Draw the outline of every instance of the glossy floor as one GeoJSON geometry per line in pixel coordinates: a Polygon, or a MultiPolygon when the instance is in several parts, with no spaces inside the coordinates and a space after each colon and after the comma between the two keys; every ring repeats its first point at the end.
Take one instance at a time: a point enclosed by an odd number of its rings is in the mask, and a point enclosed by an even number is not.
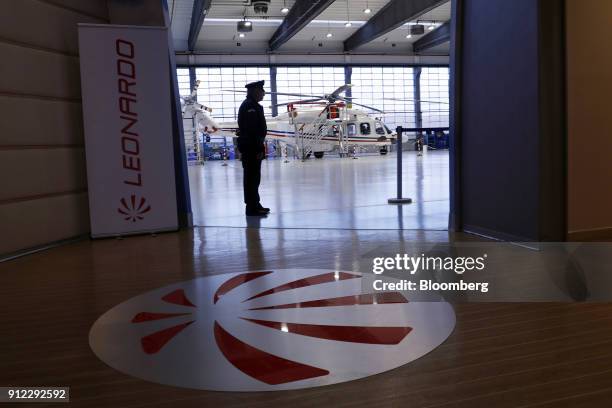
{"type": "MultiPolygon", "coordinates": [[[[0,264],[2,283],[0,287],[0,385],[65,385],[71,387],[72,406],[81,407],[258,407],[281,406],[304,407],[497,407],[608,407],[612,393],[612,304],[548,303],[461,303],[454,305],[457,322],[454,332],[444,343],[427,355],[391,371],[345,383],[291,391],[243,393],[193,390],[158,384],[121,373],[98,359],[88,345],[88,334],[95,321],[112,308],[144,293],[197,278],[257,270],[309,268],[365,272],[370,271],[372,257],[382,253],[403,253],[416,243],[449,241],[447,232],[423,231],[358,231],[309,229],[197,228],[192,231],[116,240],[84,241],[0,264]]],[[[464,240],[470,237],[452,235],[452,240],[464,240]]]]}
{"type": "MultiPolygon", "coordinates": [[[[396,154],[362,156],[356,159],[329,156],[321,160],[312,159],[304,162],[293,160],[287,163],[280,159],[263,161],[260,194],[263,205],[272,208],[272,213],[260,221],[260,227],[283,228],[400,229],[417,229],[444,230],[448,227],[449,197],[449,157],[447,151],[437,151],[418,157],[415,152],[404,152],[404,196],[414,199],[414,204],[399,207],[387,204],[387,199],[396,196],[396,154]]],[[[229,161],[225,167],[222,162],[214,161],[201,166],[190,166],[189,173],[195,226],[228,226],[243,227],[248,225],[244,212],[241,162],[229,161]]]]}

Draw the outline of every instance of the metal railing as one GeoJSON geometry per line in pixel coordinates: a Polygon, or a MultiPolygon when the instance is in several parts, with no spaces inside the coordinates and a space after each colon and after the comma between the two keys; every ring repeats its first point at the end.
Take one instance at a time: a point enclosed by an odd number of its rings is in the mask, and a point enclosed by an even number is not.
{"type": "Polygon", "coordinates": [[[303,161],[312,151],[313,147],[329,132],[331,125],[328,121],[327,114],[327,108],[325,108],[319,114],[316,120],[310,123],[298,125],[296,123],[296,140],[297,148],[303,161]]]}

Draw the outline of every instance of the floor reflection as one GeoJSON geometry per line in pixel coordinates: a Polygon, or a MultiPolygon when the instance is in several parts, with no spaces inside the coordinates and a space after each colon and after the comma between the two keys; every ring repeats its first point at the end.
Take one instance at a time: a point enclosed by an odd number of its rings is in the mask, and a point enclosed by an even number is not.
{"type": "MultiPolygon", "coordinates": [[[[260,221],[259,226],[267,228],[330,228],[353,229],[415,229],[446,230],[448,225],[449,200],[449,175],[448,152],[440,151],[419,158],[414,152],[404,152],[404,190],[406,196],[413,198],[414,204],[404,206],[400,215],[394,207],[387,204],[387,200],[396,193],[396,157],[365,156],[355,160],[330,157],[322,160],[296,161],[285,163],[281,160],[268,160],[263,163],[261,189],[262,205],[272,207],[272,213],[260,221]]],[[[242,196],[242,170],[237,161],[224,166],[217,162],[208,162],[203,166],[193,166],[189,169],[195,225],[245,227],[251,224],[245,217],[242,196]]]]}
{"type": "Polygon", "coordinates": [[[244,229],[246,248],[246,253],[248,262],[249,270],[256,270],[260,268],[262,264],[265,264],[265,259],[260,231],[261,222],[265,217],[261,217],[245,216],[248,227],[244,229]]]}

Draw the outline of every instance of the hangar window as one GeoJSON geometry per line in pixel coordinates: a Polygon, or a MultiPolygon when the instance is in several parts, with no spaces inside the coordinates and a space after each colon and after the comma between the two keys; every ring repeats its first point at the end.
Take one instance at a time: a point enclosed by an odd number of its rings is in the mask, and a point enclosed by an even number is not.
{"type": "MultiPolygon", "coordinates": [[[[277,91],[283,93],[288,93],[321,96],[332,92],[339,87],[345,84],[344,67],[337,67],[329,66],[327,67],[278,67],[276,80],[277,84],[277,91]]],[[[278,95],[278,103],[282,104],[301,99],[312,99],[306,97],[302,98],[298,97],[278,95]]]]}
{"type": "Polygon", "coordinates": [[[385,123],[392,127],[401,126],[413,127],[416,123],[413,102],[406,99],[414,99],[414,85],[413,68],[409,67],[353,67],[351,81],[353,85],[352,96],[356,98],[358,102],[390,113],[385,119],[385,123]]]}
{"type": "Polygon", "coordinates": [[[427,68],[423,67],[421,77],[421,107],[423,123],[423,127],[449,127],[449,68],[443,67],[427,68]]]}
{"type": "Polygon", "coordinates": [[[371,132],[371,127],[369,123],[368,122],[364,122],[360,124],[360,133],[363,135],[369,135],[371,132]]]}
{"type": "Polygon", "coordinates": [[[177,78],[180,96],[189,96],[191,92],[190,87],[189,69],[185,68],[177,68],[177,78]]]}
{"type": "MultiPolygon", "coordinates": [[[[238,92],[231,92],[231,90],[244,91],[244,84],[260,80],[265,80],[267,86],[270,82],[270,71],[268,67],[208,67],[204,68],[196,68],[196,79],[201,81],[198,90],[198,101],[203,104],[212,108],[214,117],[222,121],[231,121],[236,120],[238,110],[244,98],[244,93],[238,92]]],[[[266,114],[269,114],[269,107],[271,104],[270,94],[266,94],[265,98],[261,103],[265,110],[266,114]]]]}

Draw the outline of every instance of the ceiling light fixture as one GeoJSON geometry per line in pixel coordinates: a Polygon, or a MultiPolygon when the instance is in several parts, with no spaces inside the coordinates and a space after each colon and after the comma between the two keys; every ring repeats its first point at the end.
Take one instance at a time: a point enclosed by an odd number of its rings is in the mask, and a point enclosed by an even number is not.
{"type": "Polygon", "coordinates": [[[283,6],[280,11],[281,11],[282,14],[287,14],[289,11],[289,9],[286,4],[286,0],[283,1],[283,6]]]}
{"type": "Polygon", "coordinates": [[[246,35],[243,33],[239,33],[239,37],[241,38],[245,38],[246,35]]]}
{"type": "MultiPolygon", "coordinates": [[[[244,16],[243,14],[243,20],[240,22],[242,26],[246,27],[250,27],[252,26],[252,22],[249,20],[247,20],[247,18],[246,14],[244,16]]],[[[246,10],[245,9],[245,14],[246,12],[246,10]]]]}
{"type": "Polygon", "coordinates": [[[428,29],[431,31],[434,30],[435,26],[434,24],[431,24],[428,29]]]}
{"type": "Polygon", "coordinates": [[[350,21],[349,1],[347,0],[346,5],[347,18],[347,22],[345,23],[345,27],[351,27],[352,25],[350,21]]]}
{"type": "Polygon", "coordinates": [[[412,34],[407,34],[409,35],[406,35],[407,40],[408,39],[412,38],[412,34]]]}
{"type": "Polygon", "coordinates": [[[246,16],[244,19],[237,22],[237,30],[239,33],[250,32],[253,30],[251,21],[246,20],[246,16]]]}
{"type": "Polygon", "coordinates": [[[330,32],[329,31],[326,35],[327,38],[329,38],[333,37],[333,34],[330,32]]]}
{"type": "Polygon", "coordinates": [[[409,25],[409,30],[410,34],[415,35],[423,35],[425,31],[425,27],[424,25],[417,22],[418,23],[410,26],[409,25]]]}
{"type": "Polygon", "coordinates": [[[371,13],[371,9],[369,7],[368,1],[366,1],[366,8],[362,11],[366,14],[370,14],[371,13]]]}

